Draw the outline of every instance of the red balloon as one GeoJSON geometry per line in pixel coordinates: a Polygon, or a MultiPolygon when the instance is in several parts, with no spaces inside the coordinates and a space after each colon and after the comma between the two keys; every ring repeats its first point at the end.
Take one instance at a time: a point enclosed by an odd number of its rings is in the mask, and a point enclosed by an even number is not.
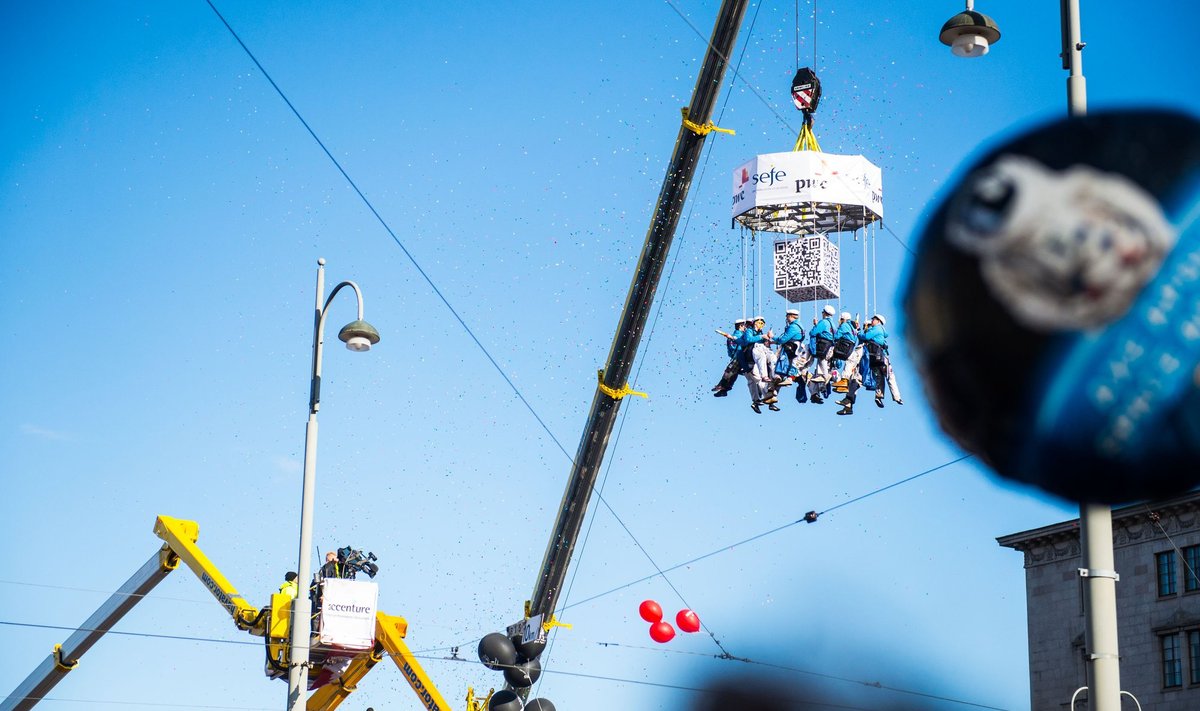
{"type": "Polygon", "coordinates": [[[675,635],[675,630],[670,624],[664,621],[660,621],[651,625],[649,632],[652,639],[659,643],[665,643],[670,641],[675,635]]]}
{"type": "Polygon", "coordinates": [[[642,619],[651,623],[656,623],[662,620],[663,614],[661,606],[656,602],[652,600],[644,600],[639,607],[639,613],[642,619]]]}
{"type": "Polygon", "coordinates": [[[676,618],[677,625],[683,632],[694,633],[700,631],[700,622],[698,617],[694,612],[689,609],[683,609],[678,612],[676,618]]]}

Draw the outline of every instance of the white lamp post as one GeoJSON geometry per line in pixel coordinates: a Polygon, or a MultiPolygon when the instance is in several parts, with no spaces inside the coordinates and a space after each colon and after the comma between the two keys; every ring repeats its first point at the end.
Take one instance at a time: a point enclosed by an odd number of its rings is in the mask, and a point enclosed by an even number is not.
{"type": "MultiPolygon", "coordinates": [[[[1085,638],[1089,684],[1088,707],[1094,711],[1121,711],[1121,705],[1115,584],[1118,579],[1114,562],[1111,506],[1083,502],[1080,507],[1080,524],[1082,567],[1079,572],[1085,579],[1085,638]]],[[[1082,70],[1082,51],[1085,46],[1081,39],[1079,0],[1060,0],[1062,49],[1062,67],[1070,72],[1067,81],[1068,113],[1071,117],[1086,115],[1086,85],[1082,70]]],[[[977,57],[987,53],[989,46],[999,40],[1000,34],[995,22],[985,15],[973,11],[973,0],[967,0],[967,11],[954,16],[944,25],[939,37],[957,56],[977,57]]]]}
{"type": "Polygon", "coordinates": [[[297,570],[297,580],[300,592],[293,602],[287,708],[291,711],[304,711],[307,688],[311,638],[311,600],[308,594],[308,582],[311,577],[312,516],[314,499],[317,438],[317,413],[319,409],[323,340],[325,317],[331,301],[343,287],[351,287],[357,298],[357,319],[339,330],[339,337],[351,351],[362,352],[368,350],[381,339],[375,328],[363,320],[363,299],[359,287],[352,281],[341,281],[323,302],[325,260],[321,257],[318,262],[312,369],[310,385],[309,413],[306,424],[300,537],[297,570]]]}

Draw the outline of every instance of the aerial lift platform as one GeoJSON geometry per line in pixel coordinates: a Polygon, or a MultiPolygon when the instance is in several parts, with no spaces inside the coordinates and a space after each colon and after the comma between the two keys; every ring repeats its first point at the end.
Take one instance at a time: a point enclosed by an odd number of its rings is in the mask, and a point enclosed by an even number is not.
{"type": "MultiPolygon", "coordinates": [[[[56,645],[48,656],[0,705],[0,711],[23,711],[35,707],[79,662],[80,658],[131,609],[183,562],[230,615],[238,629],[264,639],[267,677],[286,679],[290,658],[290,629],[292,596],[282,592],[272,593],[269,605],[260,609],[250,605],[197,545],[199,530],[198,523],[159,515],[155,521],[154,532],[165,543],[64,642],[56,645]]],[[[311,678],[329,680],[313,692],[306,704],[307,711],[328,711],[336,708],[354,692],[359,681],[386,656],[392,658],[424,709],[448,711],[452,710],[405,643],[407,620],[376,610],[373,643],[367,649],[353,652],[320,643],[316,636],[310,654],[311,678]],[[326,665],[342,667],[333,660],[341,660],[351,656],[349,664],[337,674],[326,673],[326,665]]],[[[477,700],[472,689],[467,689],[467,711],[479,711],[486,706],[492,692],[477,700]]],[[[302,584],[301,594],[308,592],[302,584]]]]}

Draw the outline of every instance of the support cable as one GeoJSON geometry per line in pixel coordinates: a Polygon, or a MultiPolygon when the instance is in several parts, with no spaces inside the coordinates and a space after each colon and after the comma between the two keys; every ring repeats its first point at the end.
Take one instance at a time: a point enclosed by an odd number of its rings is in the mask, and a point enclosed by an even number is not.
{"type": "MultiPolygon", "coordinates": [[[[666,568],[662,572],[667,573],[763,538],[801,523],[814,523],[821,516],[861,501],[973,457],[975,455],[967,454],[955,459],[925,470],[906,478],[833,506],[820,512],[810,511],[801,518],[777,527],[666,568]]],[[[655,574],[646,576],[584,599],[561,608],[563,610],[576,607],[659,576],[655,574]]]]}
{"type": "Polygon", "coordinates": [[[249,48],[213,4],[211,0],[205,0],[222,23],[267,80],[375,218],[389,235],[471,339],[558,448],[568,459],[573,461],[569,452],[555,436],[549,427],[451,303],[363,192],[292,103],[249,48]]]}
{"type": "MultiPolygon", "coordinates": [[[[760,101],[779,121],[791,134],[798,134],[787,119],[782,115],[774,105],[770,103],[757,87],[739,73],[734,71],[735,78],[740,79],[760,101]]],[[[673,0],[664,0],[692,30],[700,38],[714,51],[720,56],[724,57],[686,16],[675,4],[673,0]]],[[[882,228],[906,251],[911,255],[915,255],[915,251],[886,224],[880,221],[882,228]]],[[[835,176],[843,185],[854,194],[857,200],[862,203],[861,195],[841,175],[835,176]]],[[[816,0],[814,0],[814,27],[815,25],[815,4],[816,0]]],[[[814,38],[814,63],[816,47],[814,38]]]]}

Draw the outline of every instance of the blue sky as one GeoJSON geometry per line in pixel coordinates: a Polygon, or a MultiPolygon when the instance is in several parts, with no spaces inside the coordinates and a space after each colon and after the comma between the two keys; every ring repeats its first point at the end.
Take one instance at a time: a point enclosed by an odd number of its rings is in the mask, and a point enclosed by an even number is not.
{"type": "MultiPolygon", "coordinates": [[[[158,548],[150,527],[158,513],[199,521],[202,547],[253,604],[263,604],[295,562],[316,258],[328,259],[328,281],[356,280],[383,341],[366,355],[326,349],[315,536],[322,550],[349,544],[380,556],[381,607],[410,621],[410,644],[456,709],[469,684],[482,691],[503,681],[480,665],[444,659],[454,645],[472,663],[477,639],[518,619],[547,544],[574,451],[610,342],[718,2],[595,3],[215,3],[285,93],[548,426],[539,425],[204,2],[7,3],[1,8],[0,229],[6,249],[0,369],[8,375],[0,424],[4,496],[0,549],[9,566],[0,579],[0,689],[9,690],[77,625],[158,548]]],[[[824,151],[862,154],[882,167],[888,230],[877,233],[877,281],[906,404],[839,419],[832,408],[785,402],[783,412],[755,417],[740,386],[724,401],[706,394],[724,363],[714,332],[741,312],[739,238],[728,217],[730,171],[755,154],[790,150],[801,122],[786,93],[797,61],[813,63],[812,3],[791,3],[752,4],[717,109],[736,136],[715,135],[692,189],[632,384],[651,398],[627,401],[602,474],[606,506],[593,500],[562,617],[539,692],[562,708],[685,708],[705,679],[751,669],[814,685],[867,709],[906,696],[826,677],[865,681],[1009,710],[1029,706],[1022,560],[994,537],[1075,516],[1074,505],[999,481],[969,460],[677,570],[609,593],[664,568],[713,552],[963,456],[940,432],[906,355],[896,297],[924,210],[981,147],[1066,112],[1056,3],[997,0],[976,7],[997,19],[1004,37],[983,60],[958,60],[935,37],[961,3],[903,1],[863,6],[826,0],[817,7],[816,64],[825,90],[815,129],[824,151]],[[730,653],[802,672],[715,660],[721,649],[703,633],[655,646],[636,612],[642,599],[694,609],[730,653]]],[[[44,708],[279,708],[286,688],[261,676],[261,650],[239,634],[193,576],[176,572],[120,624],[56,690],[44,708]]],[[[1164,39],[1161,16],[1185,28],[1200,12],[1189,3],[1089,1],[1082,7],[1090,110],[1159,105],[1200,113],[1188,42],[1164,39]]],[[[380,666],[344,708],[416,708],[398,670],[380,666]]],[[[858,246],[844,260],[845,305],[862,311],[858,246]]],[[[330,311],[330,333],[354,317],[352,300],[341,295],[330,311]]],[[[786,304],[772,295],[765,310],[777,329],[786,304]]],[[[928,700],[932,709],[972,708],[928,700]]]]}

